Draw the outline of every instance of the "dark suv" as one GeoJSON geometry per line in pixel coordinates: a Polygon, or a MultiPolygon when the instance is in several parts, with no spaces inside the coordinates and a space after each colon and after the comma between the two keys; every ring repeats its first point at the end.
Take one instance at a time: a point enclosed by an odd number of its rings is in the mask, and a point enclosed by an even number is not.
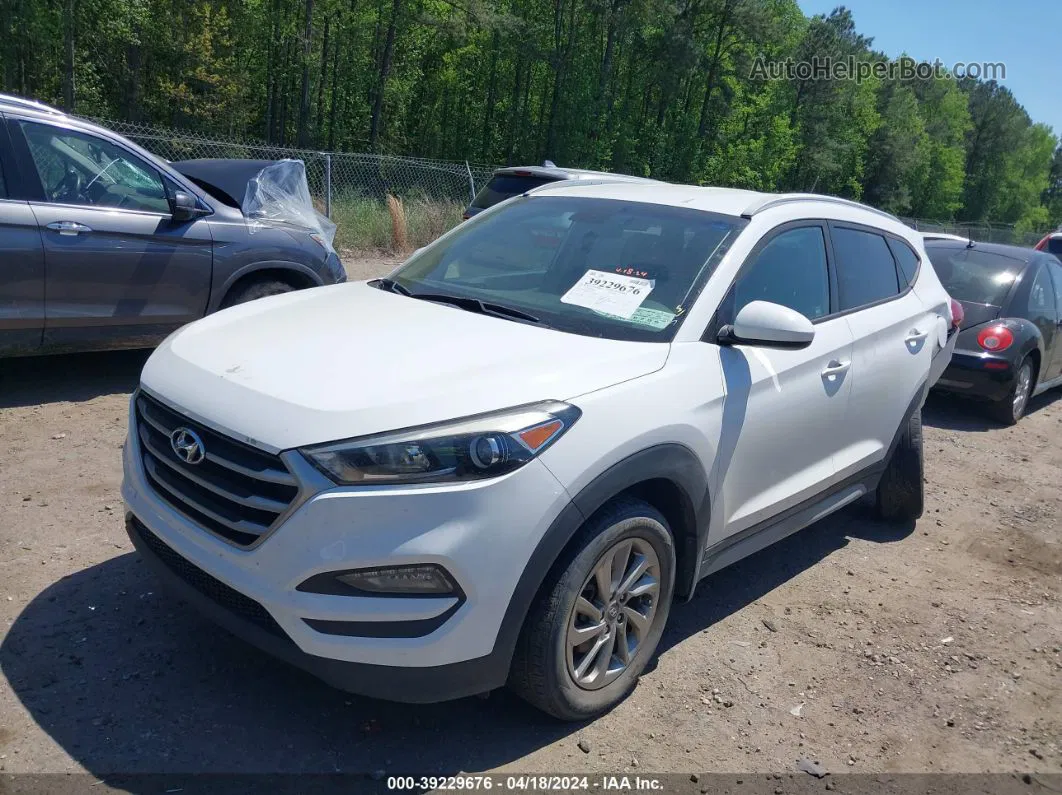
{"type": "Polygon", "coordinates": [[[223,307],[273,293],[345,281],[345,272],[329,241],[316,231],[281,221],[251,219],[222,192],[212,193],[172,164],[158,158],[115,133],[42,104],[0,94],[0,355],[150,346],[181,325],[223,307]]]}
{"type": "Polygon", "coordinates": [[[465,220],[505,200],[550,183],[567,180],[587,180],[617,182],[658,182],[650,179],[621,174],[580,169],[562,168],[547,160],[542,166],[516,166],[500,168],[494,171],[492,177],[476,195],[470,205],[466,209],[463,216],[465,220]]]}

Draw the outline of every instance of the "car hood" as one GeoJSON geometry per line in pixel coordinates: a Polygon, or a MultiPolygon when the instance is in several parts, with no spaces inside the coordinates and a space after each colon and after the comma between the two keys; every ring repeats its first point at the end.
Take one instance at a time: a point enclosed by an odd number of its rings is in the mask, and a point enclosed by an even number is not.
{"type": "Polygon", "coordinates": [[[148,360],[142,375],[142,387],[190,417],[243,441],[273,451],[437,422],[548,399],[565,400],[653,372],[662,367],[670,350],[668,344],[618,341],[569,334],[390,293],[358,282],[295,292],[262,299],[228,309],[191,324],[170,335],[148,360]]]}
{"type": "Polygon", "coordinates": [[[248,183],[264,169],[279,162],[273,160],[220,159],[200,159],[171,162],[170,166],[228,205],[240,209],[248,188],[248,183]]]}

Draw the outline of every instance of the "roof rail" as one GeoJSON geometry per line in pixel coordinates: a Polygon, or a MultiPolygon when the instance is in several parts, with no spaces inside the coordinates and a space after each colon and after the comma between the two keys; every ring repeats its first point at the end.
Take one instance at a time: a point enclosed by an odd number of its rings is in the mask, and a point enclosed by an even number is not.
{"type": "Polygon", "coordinates": [[[741,215],[746,218],[751,218],[755,215],[768,209],[791,203],[813,201],[837,204],[854,208],[862,209],[901,223],[900,219],[891,213],[851,200],[833,196],[805,193],[795,193],[769,196],[749,206],[741,215]]]}
{"type": "Polygon", "coordinates": [[[15,106],[21,108],[54,115],[63,116],[68,115],[60,109],[39,102],[14,95],[0,93],[0,105],[15,106]]]}

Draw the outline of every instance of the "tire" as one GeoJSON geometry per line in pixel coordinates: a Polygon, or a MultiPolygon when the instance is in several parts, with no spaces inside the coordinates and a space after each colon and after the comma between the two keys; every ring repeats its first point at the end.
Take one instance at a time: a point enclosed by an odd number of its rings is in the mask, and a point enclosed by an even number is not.
{"type": "Polygon", "coordinates": [[[631,692],[658,645],[671,606],[675,575],[674,541],[665,518],[654,508],[641,500],[621,498],[603,507],[588,520],[551,571],[530,610],[521,631],[509,676],[509,688],[534,706],[561,720],[576,721],[591,718],[612,709],[631,692]],[[627,592],[644,591],[638,596],[601,598],[595,571],[610,555],[621,554],[628,549],[622,580],[635,573],[642,558],[650,566],[627,592]],[[587,636],[587,640],[569,650],[569,633],[587,636]],[[596,656],[589,655],[599,641],[603,644],[596,656]],[[629,651],[624,665],[619,644],[629,651]],[[587,611],[587,605],[598,610],[596,618],[587,611]],[[609,647],[614,651],[607,658],[603,655],[609,647]],[[655,590],[646,576],[656,580],[655,590]],[[634,612],[641,618],[636,621],[630,617],[634,612]]]}
{"type": "Polygon", "coordinates": [[[226,308],[264,297],[286,293],[294,289],[290,284],[274,279],[259,279],[231,290],[222,303],[221,308],[226,308]]]}
{"type": "Polygon", "coordinates": [[[1016,425],[1024,415],[1035,384],[1036,369],[1031,357],[1026,356],[1019,366],[1014,384],[1004,399],[989,404],[989,413],[994,419],[1007,426],[1016,425]]]}
{"type": "Polygon", "coordinates": [[[907,425],[888,463],[877,488],[877,505],[879,516],[890,521],[912,521],[921,517],[924,509],[924,466],[921,409],[917,409],[908,420],[907,425]]]}

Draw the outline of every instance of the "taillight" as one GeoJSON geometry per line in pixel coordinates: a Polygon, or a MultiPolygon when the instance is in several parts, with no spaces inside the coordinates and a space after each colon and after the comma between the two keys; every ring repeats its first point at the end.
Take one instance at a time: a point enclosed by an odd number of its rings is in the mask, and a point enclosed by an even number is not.
{"type": "Polygon", "coordinates": [[[1000,325],[995,325],[984,329],[978,334],[977,341],[980,346],[985,350],[993,353],[1005,350],[1013,344],[1014,338],[1012,333],[1007,327],[1000,325]]]}
{"type": "Polygon", "coordinates": [[[1043,251],[1047,250],[1048,244],[1051,237],[1050,233],[1044,237],[1036,244],[1035,249],[1038,250],[1043,251]]]}
{"type": "Polygon", "coordinates": [[[959,329],[964,320],[964,310],[960,302],[954,299],[950,299],[952,322],[952,329],[959,329]]]}

